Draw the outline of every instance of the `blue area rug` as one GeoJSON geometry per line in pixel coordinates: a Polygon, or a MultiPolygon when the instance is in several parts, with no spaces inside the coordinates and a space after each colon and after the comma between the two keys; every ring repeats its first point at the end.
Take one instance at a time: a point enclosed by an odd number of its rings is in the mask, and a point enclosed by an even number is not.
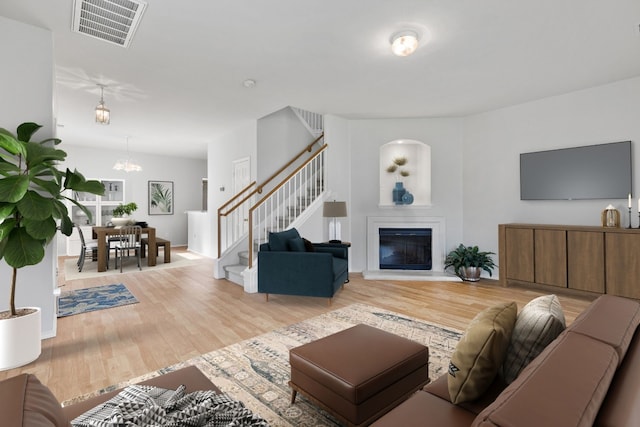
{"type": "Polygon", "coordinates": [[[120,283],[82,289],[62,293],[59,299],[58,306],[58,317],[62,317],[121,306],[138,303],[138,300],[131,293],[124,284],[120,283]]]}

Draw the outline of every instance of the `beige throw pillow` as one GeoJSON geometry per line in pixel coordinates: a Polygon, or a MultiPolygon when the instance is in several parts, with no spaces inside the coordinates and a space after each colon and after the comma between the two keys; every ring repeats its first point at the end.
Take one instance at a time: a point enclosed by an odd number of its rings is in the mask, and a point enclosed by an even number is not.
{"type": "Polygon", "coordinates": [[[473,400],[481,396],[493,382],[502,364],[505,354],[517,316],[517,306],[515,302],[497,304],[481,312],[473,319],[458,344],[449,364],[448,388],[451,400],[455,404],[473,400]]]}
{"type": "Polygon", "coordinates": [[[536,357],[565,329],[566,325],[565,319],[561,305],[556,295],[546,295],[534,299],[527,304],[518,315],[502,369],[502,374],[507,384],[513,382],[524,368],[536,357]]]}

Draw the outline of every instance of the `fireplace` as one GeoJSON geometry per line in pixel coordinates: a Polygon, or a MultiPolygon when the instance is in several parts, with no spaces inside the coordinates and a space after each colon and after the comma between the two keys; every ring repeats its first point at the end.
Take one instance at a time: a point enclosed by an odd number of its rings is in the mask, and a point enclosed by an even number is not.
{"type": "Polygon", "coordinates": [[[379,267],[382,271],[384,269],[399,270],[431,270],[432,266],[431,245],[431,238],[432,230],[429,228],[379,228],[379,267]]]}
{"type": "MultiPolygon", "coordinates": [[[[363,272],[364,279],[416,280],[461,281],[458,277],[444,271],[445,250],[446,246],[445,227],[445,219],[441,217],[411,216],[367,216],[367,268],[363,272]],[[386,250],[381,250],[380,246],[381,242],[380,233],[381,229],[407,230],[411,233],[416,233],[420,230],[430,230],[430,266],[426,269],[393,269],[380,266],[386,264],[385,258],[386,250]]],[[[421,255],[420,250],[413,251],[421,255]]],[[[410,265],[414,261],[408,261],[410,265]]],[[[406,264],[407,260],[402,262],[406,264]]]]}

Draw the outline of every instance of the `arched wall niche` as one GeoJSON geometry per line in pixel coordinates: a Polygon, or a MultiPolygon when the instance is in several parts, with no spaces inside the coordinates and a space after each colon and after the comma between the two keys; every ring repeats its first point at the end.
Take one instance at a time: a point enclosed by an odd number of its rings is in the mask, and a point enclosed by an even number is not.
{"type": "Polygon", "coordinates": [[[399,207],[418,206],[431,206],[431,146],[419,141],[404,139],[399,139],[387,143],[381,146],[379,151],[380,171],[379,188],[380,186],[379,201],[379,206],[395,206],[399,207]],[[400,167],[395,164],[398,159],[405,159],[406,163],[400,167]],[[394,165],[398,166],[396,171],[391,173],[390,168],[394,165]],[[401,196],[403,190],[411,196],[401,196]],[[401,176],[401,170],[409,175],[401,176]]]}

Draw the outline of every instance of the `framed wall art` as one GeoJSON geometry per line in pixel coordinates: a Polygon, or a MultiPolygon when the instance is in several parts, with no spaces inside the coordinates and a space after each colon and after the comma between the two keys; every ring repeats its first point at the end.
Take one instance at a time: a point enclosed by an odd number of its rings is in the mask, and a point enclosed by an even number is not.
{"type": "Polygon", "coordinates": [[[149,215],[170,215],[174,214],[174,185],[173,181],[148,181],[148,203],[149,215]]]}

